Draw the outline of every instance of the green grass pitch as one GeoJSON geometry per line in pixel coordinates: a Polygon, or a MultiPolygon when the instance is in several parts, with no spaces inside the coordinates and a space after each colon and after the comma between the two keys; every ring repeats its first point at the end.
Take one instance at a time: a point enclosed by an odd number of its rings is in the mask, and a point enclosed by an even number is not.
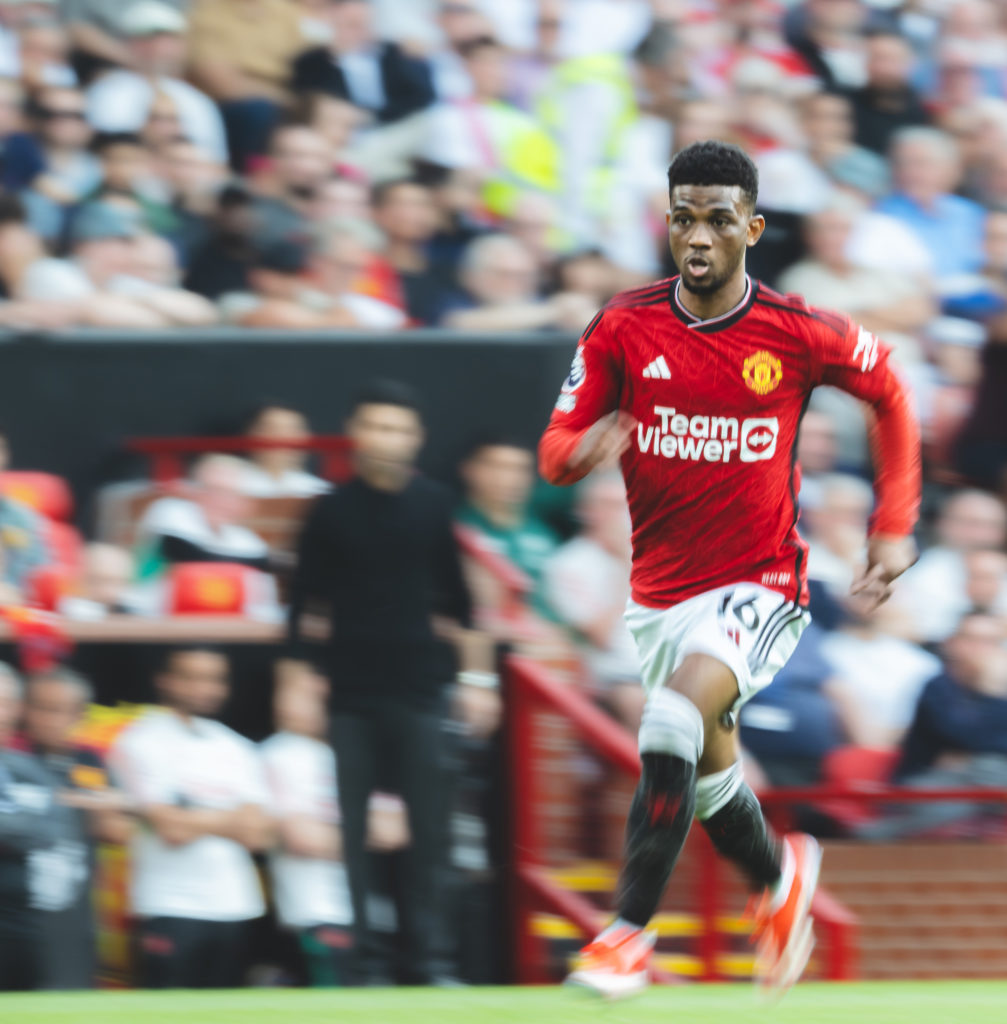
{"type": "Polygon", "coordinates": [[[556,988],[289,990],[261,989],[209,992],[117,992],[0,995],[0,1020],[7,1024],[253,1024],[389,1024],[519,1024],[807,1024],[980,1024],[1007,1019],[1007,982],[907,982],[901,983],[805,984],[792,991],[781,1003],[771,1006],[760,1003],[749,985],[699,986],[653,989],[635,1000],[607,1005],[578,992],[556,988]]]}

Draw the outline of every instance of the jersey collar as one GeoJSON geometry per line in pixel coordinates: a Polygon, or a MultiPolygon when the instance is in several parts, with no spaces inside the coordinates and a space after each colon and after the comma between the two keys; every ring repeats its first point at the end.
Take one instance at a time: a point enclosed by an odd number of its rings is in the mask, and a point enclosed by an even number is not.
{"type": "Polygon", "coordinates": [[[702,333],[713,333],[731,327],[744,317],[754,303],[758,290],[758,282],[755,282],[746,274],[746,290],[742,299],[735,307],[716,317],[704,320],[697,317],[686,309],[680,299],[681,277],[675,278],[671,290],[671,299],[670,304],[673,312],[686,326],[702,333]]]}

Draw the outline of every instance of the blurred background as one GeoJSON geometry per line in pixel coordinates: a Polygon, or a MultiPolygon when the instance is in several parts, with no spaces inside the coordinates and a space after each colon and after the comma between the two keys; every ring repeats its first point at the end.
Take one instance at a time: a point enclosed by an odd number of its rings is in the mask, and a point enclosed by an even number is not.
{"type": "MultiPolygon", "coordinates": [[[[411,980],[409,869],[418,823],[388,778],[367,783],[367,891],[351,894],[343,860],[339,788],[329,735],[325,707],[340,681],[285,663],[284,620],[300,527],[310,503],[353,473],[344,430],[352,396],[376,376],[406,382],[417,394],[428,438],[418,465],[455,494],[458,541],[479,626],[497,645],[503,708],[455,699],[446,673],[430,845],[438,880],[429,981],[446,985],[559,979],[568,955],[607,909],[630,795],[642,691],[621,613],[628,590],[629,530],[621,479],[603,473],[563,492],[536,480],[534,450],[580,330],[616,291],[674,273],[665,238],[666,165],[680,147],[709,136],[740,143],[759,165],[766,234],[748,258],[753,277],[851,315],[891,345],[923,426],[926,477],[919,560],[880,612],[867,618],[847,595],[872,507],[868,427],[856,401],[817,391],[801,428],[801,503],[815,618],[789,665],[740,717],[747,772],[778,827],[805,827],[828,841],[813,974],[829,978],[1003,975],[1007,970],[1007,649],[1007,5],[987,0],[0,0],[0,659],[0,988],[390,983],[411,980]],[[367,907],[367,970],[350,970],[363,934],[353,905],[367,907]]],[[[658,920],[662,969],[685,978],[740,978],[752,974],[740,883],[694,836],[658,920]]]]}

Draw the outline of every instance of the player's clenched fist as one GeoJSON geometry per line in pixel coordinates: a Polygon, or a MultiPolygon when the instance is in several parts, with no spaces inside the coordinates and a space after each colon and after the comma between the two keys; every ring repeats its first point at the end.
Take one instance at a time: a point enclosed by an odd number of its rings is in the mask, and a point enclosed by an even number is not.
{"type": "Polygon", "coordinates": [[[638,422],[635,417],[625,411],[619,410],[608,414],[600,419],[589,428],[574,451],[569,461],[569,469],[580,475],[586,474],[597,467],[606,465],[613,466],[625,450],[629,447],[631,435],[638,422]]]}
{"type": "Polygon", "coordinates": [[[915,563],[918,556],[917,548],[912,537],[894,537],[878,534],[868,540],[867,565],[851,586],[851,594],[863,596],[870,608],[877,607],[891,596],[891,583],[915,563]]]}

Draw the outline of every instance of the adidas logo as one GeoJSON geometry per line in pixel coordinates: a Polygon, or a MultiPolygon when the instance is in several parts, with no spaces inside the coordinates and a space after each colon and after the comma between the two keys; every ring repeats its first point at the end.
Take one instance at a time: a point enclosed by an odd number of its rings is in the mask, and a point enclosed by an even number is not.
{"type": "Polygon", "coordinates": [[[643,374],[643,378],[667,379],[671,378],[670,370],[663,356],[659,356],[644,369],[643,374]]]}

